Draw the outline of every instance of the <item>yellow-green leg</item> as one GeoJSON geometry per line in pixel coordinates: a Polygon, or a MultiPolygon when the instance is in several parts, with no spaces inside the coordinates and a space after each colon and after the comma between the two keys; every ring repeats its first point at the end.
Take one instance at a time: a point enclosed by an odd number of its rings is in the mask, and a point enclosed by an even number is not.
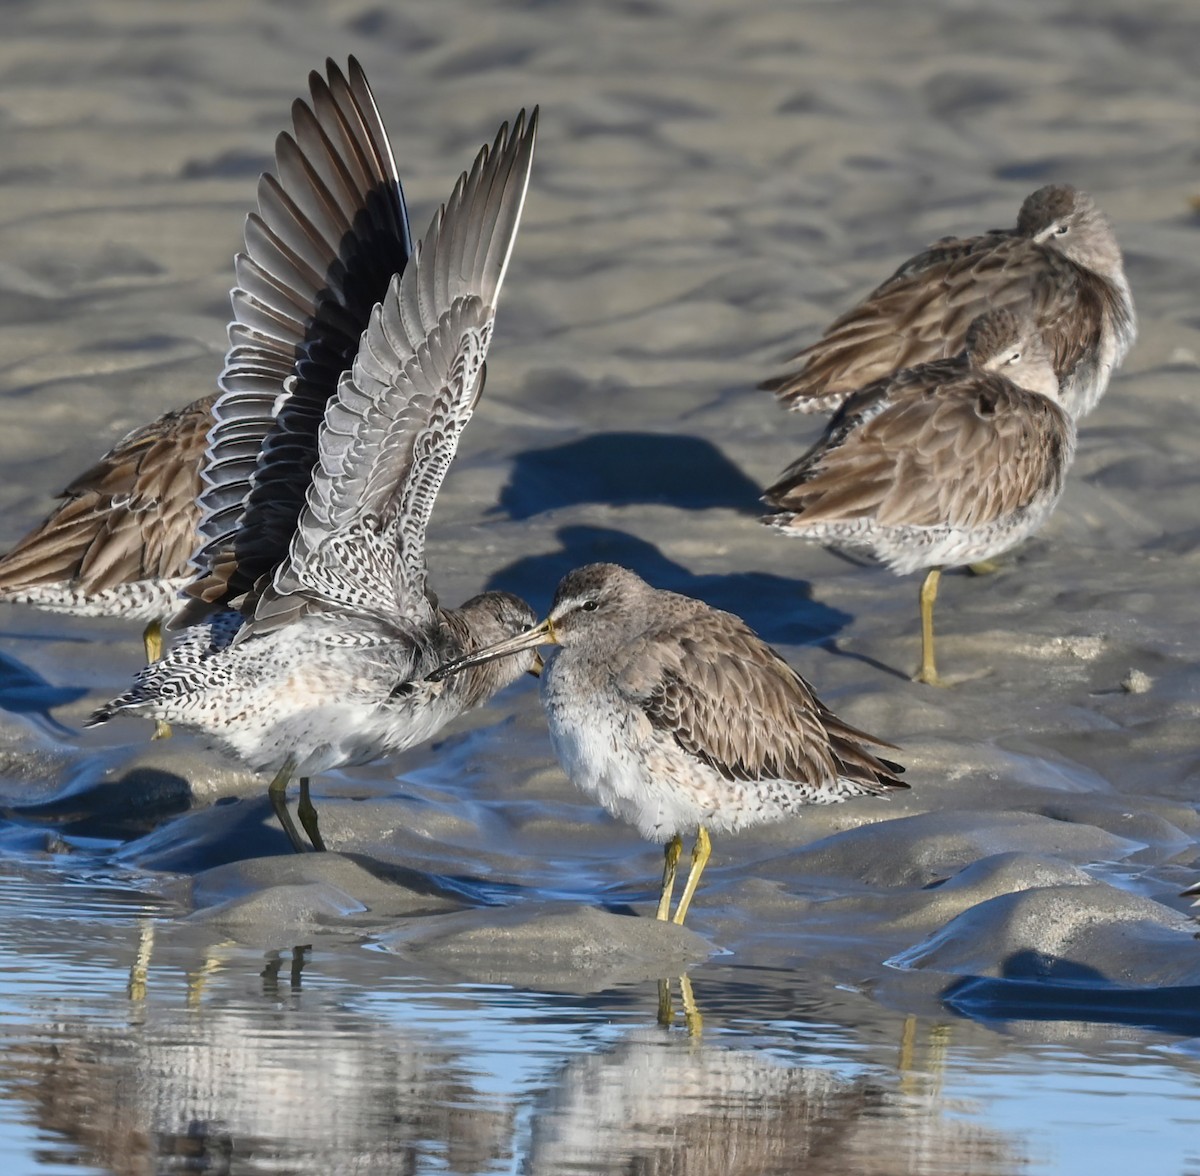
{"type": "MultiPolygon", "coordinates": [[[[703,1020],[695,1000],[689,977],[685,974],[679,977],[681,1001],[688,1037],[697,1038],[702,1034],[703,1020]]],[[[665,1027],[669,1027],[673,1024],[674,1013],[671,997],[671,979],[659,979],[658,984],[658,1006],[657,1023],[665,1027]]]]}
{"type": "Polygon", "coordinates": [[[692,863],[683,893],[673,919],[674,924],[682,925],[704,869],[711,855],[711,842],[706,829],[700,825],[692,854],[692,863]]]}
{"type": "Polygon", "coordinates": [[[934,568],[929,571],[922,584],[920,592],[920,607],[922,631],[922,658],[921,667],[914,680],[932,685],[942,685],[937,672],[934,647],[933,611],[937,596],[942,568],[934,568]]]}
{"type": "MultiPolygon", "coordinates": [[[[163,652],[162,626],[160,620],[154,620],[147,625],[143,633],[143,640],[147,664],[160,660],[163,652]]],[[[155,729],[152,739],[163,739],[171,737],[172,731],[169,724],[160,719],[155,721],[155,729]]]]}
{"type": "Polygon", "coordinates": [[[682,852],[682,838],[677,834],[665,847],[665,861],[661,894],[656,914],[656,918],[661,921],[667,921],[669,917],[670,905],[675,882],[677,865],[682,852]]]}
{"type": "Polygon", "coordinates": [[[685,1022],[689,1037],[699,1038],[702,1032],[703,1020],[695,1000],[689,977],[685,974],[680,976],[680,990],[685,1022]]]}
{"type": "Polygon", "coordinates": [[[286,789],[295,767],[293,759],[288,758],[269,784],[268,793],[272,808],[295,852],[302,853],[308,849],[296,828],[286,804],[286,789]]]}
{"type": "Polygon", "coordinates": [[[301,777],[300,782],[300,794],[297,813],[301,823],[313,846],[318,851],[324,852],[326,848],[319,830],[317,811],[311,800],[309,789],[309,777],[301,777]]]}
{"type": "Polygon", "coordinates": [[[131,1001],[140,1002],[146,1000],[148,972],[154,946],[155,928],[152,920],[147,919],[142,921],[139,930],[139,944],[134,962],[131,966],[127,988],[127,995],[131,1001]]]}
{"type": "Polygon", "coordinates": [[[193,971],[188,973],[186,979],[186,1002],[188,1007],[195,1008],[200,1006],[208,981],[223,965],[222,952],[226,948],[234,945],[234,941],[229,940],[206,949],[201,965],[193,971]]]}
{"type": "Polygon", "coordinates": [[[665,1027],[669,1027],[673,1020],[674,1013],[671,1001],[671,981],[667,979],[658,979],[658,1004],[657,1023],[665,1027]]]}
{"type": "Polygon", "coordinates": [[[974,576],[985,576],[994,574],[1000,570],[1001,564],[998,560],[981,560],[971,564],[967,565],[969,572],[974,576]]]}
{"type": "Polygon", "coordinates": [[[920,1026],[918,1020],[911,1015],[905,1018],[903,1026],[898,1067],[901,1089],[906,1095],[924,1097],[939,1096],[942,1089],[947,1056],[951,1042],[950,1027],[942,1023],[936,1023],[928,1027],[925,1058],[917,1059],[920,1026]]]}

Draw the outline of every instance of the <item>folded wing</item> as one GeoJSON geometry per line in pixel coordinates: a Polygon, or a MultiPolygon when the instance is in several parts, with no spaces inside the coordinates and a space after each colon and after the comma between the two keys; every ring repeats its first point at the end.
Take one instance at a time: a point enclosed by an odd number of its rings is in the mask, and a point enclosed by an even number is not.
{"type": "Polygon", "coordinates": [[[818,700],[802,677],[772,650],[765,650],[760,639],[737,617],[710,609],[689,618],[675,633],[654,633],[654,658],[641,658],[635,644],[621,679],[622,688],[639,703],[652,726],[674,740],[680,747],[730,781],[750,782],[775,779],[818,788],[832,786],[838,779],[860,793],[880,793],[905,786],[895,778],[896,765],[877,759],[867,745],[888,746],[841,722],[818,700]]]}
{"type": "Polygon", "coordinates": [[[865,299],[830,325],[821,339],[796,355],[806,360],[802,369],[765,381],[762,386],[796,411],[825,411],[838,406],[853,391],[896,370],[956,355],[962,348],[968,327],[980,314],[1002,307],[1028,304],[1043,330],[1051,333],[1052,321],[1074,288],[1074,267],[1067,261],[1011,233],[995,232],[974,238],[942,242],[910,260],[865,299]],[[1053,286],[1043,280],[1048,269],[1054,272],[1053,286]]]}
{"type": "Polygon", "coordinates": [[[958,361],[945,361],[901,372],[856,394],[831,423],[825,438],[789,468],[763,498],[773,506],[795,514],[790,525],[800,529],[811,523],[870,519],[882,526],[981,527],[1014,513],[1044,491],[1058,489],[1065,470],[1054,445],[1071,445],[1071,427],[1063,411],[1047,398],[1020,388],[1002,377],[975,371],[958,361]]]}

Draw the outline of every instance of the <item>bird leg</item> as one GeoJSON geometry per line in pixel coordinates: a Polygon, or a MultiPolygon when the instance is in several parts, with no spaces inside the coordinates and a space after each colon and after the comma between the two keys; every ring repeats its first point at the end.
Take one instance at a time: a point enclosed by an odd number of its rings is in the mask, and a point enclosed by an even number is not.
{"type": "Polygon", "coordinates": [[[689,977],[685,974],[679,977],[681,999],[687,1031],[690,1038],[698,1039],[701,1035],[703,1026],[702,1016],[697,1006],[689,977]]]}
{"type": "Polygon", "coordinates": [[[673,919],[674,924],[682,925],[704,869],[711,855],[711,842],[706,829],[700,825],[692,854],[692,863],[683,893],[673,919]]]}
{"type": "Polygon", "coordinates": [[[272,808],[295,852],[302,853],[308,849],[296,828],[286,804],[286,789],[295,767],[294,760],[287,758],[268,786],[268,795],[272,808]]]}
{"type": "Polygon", "coordinates": [[[138,949],[134,962],[131,966],[127,988],[127,994],[130,1000],[139,1003],[146,999],[148,972],[152,955],[155,937],[155,927],[152,920],[146,919],[140,924],[138,949]]]}
{"type": "Polygon", "coordinates": [[[665,847],[665,863],[663,877],[662,889],[656,915],[658,921],[667,921],[669,917],[670,905],[675,882],[677,865],[682,852],[682,838],[677,834],[665,847]]]}
{"type": "Polygon", "coordinates": [[[669,1027],[673,1021],[674,1013],[671,1001],[671,979],[658,979],[658,1002],[657,1023],[665,1027],[669,1027]]]}
{"type": "MultiPolygon", "coordinates": [[[[156,619],[147,625],[143,633],[143,640],[147,664],[160,660],[163,652],[163,643],[161,621],[156,619]]],[[[172,734],[171,726],[161,719],[155,719],[155,733],[150,737],[154,740],[170,738],[172,734]]]]}
{"type": "Polygon", "coordinates": [[[144,648],[148,664],[161,659],[163,650],[163,643],[161,622],[157,619],[150,622],[144,630],[143,635],[144,648]]]}
{"type": "MultiPolygon", "coordinates": [[[[679,977],[681,1001],[688,1037],[699,1039],[703,1025],[702,1016],[696,1003],[689,977],[685,974],[679,977]]],[[[658,1004],[657,1023],[665,1027],[669,1027],[673,1024],[674,1012],[671,999],[671,979],[659,979],[658,984],[658,1004]]]]}
{"type": "Polygon", "coordinates": [[[198,968],[188,973],[186,979],[186,1003],[189,1008],[199,1008],[209,979],[220,970],[223,964],[222,953],[224,949],[234,945],[234,941],[228,940],[220,944],[209,947],[205,950],[202,962],[198,968]]]}
{"type": "Polygon", "coordinates": [[[309,777],[301,777],[300,782],[300,794],[297,813],[303,827],[315,849],[322,852],[327,850],[319,831],[317,811],[311,800],[309,789],[309,777]]]}
{"type": "Polygon", "coordinates": [[[932,685],[942,685],[937,672],[934,648],[933,610],[937,595],[942,568],[934,568],[929,571],[922,584],[919,597],[922,629],[922,661],[920,670],[915,677],[916,681],[932,685]]]}

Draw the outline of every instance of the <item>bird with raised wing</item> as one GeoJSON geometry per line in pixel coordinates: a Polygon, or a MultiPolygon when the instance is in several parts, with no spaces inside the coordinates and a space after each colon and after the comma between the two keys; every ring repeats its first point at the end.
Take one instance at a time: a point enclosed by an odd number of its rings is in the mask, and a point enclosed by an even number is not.
{"type": "MultiPolygon", "coordinates": [[[[139,673],[131,689],[96,711],[92,724],[125,712],[155,717],[204,734],[272,778],[268,794],[296,849],[303,845],[286,809],[285,790],[293,774],[301,779],[300,819],[315,848],[324,848],[307,782],[318,771],[372,761],[413,746],[535,666],[535,654],[509,659],[445,686],[424,679],[441,662],[522,631],[535,619],[527,604],[504,592],[485,592],[456,609],[442,609],[427,583],[425,533],[434,502],[482,390],[496,307],[525,200],[536,134],[536,113],[502,130],[460,179],[410,260],[372,311],[353,360],[341,371],[325,350],[321,323],[306,319],[317,290],[347,278],[327,252],[354,221],[352,180],[363,172],[364,144],[345,143],[312,169],[306,196],[289,194],[247,227],[247,252],[239,261],[229,353],[204,470],[199,570],[179,619],[187,626],[164,658],[139,673]]],[[[340,328],[346,321],[337,304],[318,303],[340,328]]],[[[371,214],[388,209],[385,201],[370,203],[371,214]]]]}
{"type": "Polygon", "coordinates": [[[974,321],[961,355],[902,370],[873,383],[849,398],[831,421],[822,439],[787,469],[762,497],[776,511],[762,520],[787,535],[874,556],[899,575],[930,568],[921,588],[922,659],[917,681],[939,684],[933,636],[933,608],[943,567],[984,561],[1016,545],[1043,525],[1059,501],[1075,448],[1075,421],[1061,403],[1050,351],[1032,319],[1003,309],[974,321]]]}
{"type": "MultiPolygon", "coordinates": [[[[230,358],[221,386],[245,391],[257,380],[274,389],[286,378],[331,392],[339,374],[351,364],[373,306],[383,298],[393,275],[404,270],[412,251],[407,211],[388,138],[363,71],[352,57],[345,71],[328,60],[325,75],[309,74],[309,99],[293,103],[293,131],[277,137],[275,174],[265,173],[258,184],[259,211],[247,218],[245,252],[237,256],[230,358]],[[261,290],[275,280],[279,274],[289,301],[261,290]],[[271,339],[269,362],[259,345],[262,331],[271,339]]],[[[118,616],[143,622],[147,662],[162,656],[161,622],[179,607],[179,593],[192,579],[191,559],[197,548],[208,434],[214,425],[214,393],[133,431],[59,494],[63,504],[0,560],[0,600],[85,616],[118,616]]],[[[303,480],[315,461],[314,428],[298,433],[295,476],[303,480]]],[[[169,726],[159,720],[155,738],[170,734],[169,726]]]]}
{"type": "Polygon", "coordinates": [[[989,310],[1007,308],[1031,315],[1050,349],[1063,407],[1076,419],[1093,410],[1136,337],[1136,317],[1119,245],[1108,220],[1088,194],[1067,185],[1047,185],[1025,198],[1014,229],[994,230],[972,238],[945,238],[904,263],[892,276],[828,327],[821,339],[792,357],[804,361],[800,368],[761,383],[790,409],[802,412],[834,411],[856,390],[899,369],[954,356],[962,350],[970,323],[989,310]]]}
{"type": "Polygon", "coordinates": [[[691,868],[672,921],[682,925],[711,851],[710,830],[732,832],[799,813],[805,806],[904,789],[899,765],[875,756],[869,748],[892,746],[841,721],[818,699],[807,682],[740,618],[685,595],[656,589],[628,569],[612,564],[592,564],[572,571],[559,583],[547,620],[524,633],[441,666],[431,677],[445,681],[497,658],[546,645],[540,693],[554,750],[568,777],[615,816],[634,825],[645,839],[665,844],[665,867],[656,918],[668,920],[684,833],[696,833],[691,868]]]}

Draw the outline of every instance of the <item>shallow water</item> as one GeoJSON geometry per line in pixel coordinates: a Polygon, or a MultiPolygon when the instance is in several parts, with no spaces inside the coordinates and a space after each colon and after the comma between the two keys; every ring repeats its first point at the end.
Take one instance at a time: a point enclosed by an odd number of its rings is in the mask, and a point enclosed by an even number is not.
{"type": "Polygon", "coordinates": [[[500,120],[541,101],[542,129],[529,202],[500,308],[486,394],[437,505],[429,546],[435,589],[450,603],[501,586],[544,606],[564,570],[606,558],[749,618],[849,721],[899,743],[913,789],[890,803],[862,800],[716,843],[686,932],[650,920],[660,855],[572,790],[551,761],[532,683],[523,683],[395,763],[327,775],[313,786],[332,854],[292,857],[256,779],[183,734],[157,745],[132,721],[83,733],[82,719],[136,670],[141,648],[130,627],[3,608],[0,628],[0,1172],[901,1173],[1200,1173],[1200,941],[1180,889],[1200,879],[1196,570],[1200,539],[1198,143],[1200,14],[1189,0],[776,3],[760,0],[580,5],[438,1],[203,5],[64,0],[6,6],[0,55],[0,538],[16,539],[44,513],[49,496],[129,428],[210,390],[223,350],[231,254],[291,101],[326,56],[360,55],[391,133],[417,230],[500,120]],[[755,521],[756,494],[816,433],[751,387],[907,256],[936,236],[1010,223],[1023,196],[1050,179],[1086,186],[1116,223],[1140,316],[1140,342],[1083,430],[1067,493],[1051,524],[988,578],[946,577],[939,605],[940,650],[953,690],[915,687],[916,584],[771,535],[755,521]]]}
{"type": "Polygon", "coordinates": [[[780,971],[718,958],[691,978],[703,1029],[689,1033],[675,980],[671,1023],[663,1024],[657,983],[628,984],[582,996],[500,984],[450,983],[408,969],[370,944],[326,941],[267,953],[215,938],[176,918],[157,881],[92,865],[25,859],[8,861],[0,878],[0,1026],[6,1062],[0,1081],[0,1164],[5,1172],[436,1172],[482,1173],[755,1172],[955,1173],[1193,1171],[1200,1160],[1200,1063],[1195,1040],[1081,1022],[983,1026],[944,1016],[905,1016],[851,986],[832,985],[819,967],[780,971]]]}

